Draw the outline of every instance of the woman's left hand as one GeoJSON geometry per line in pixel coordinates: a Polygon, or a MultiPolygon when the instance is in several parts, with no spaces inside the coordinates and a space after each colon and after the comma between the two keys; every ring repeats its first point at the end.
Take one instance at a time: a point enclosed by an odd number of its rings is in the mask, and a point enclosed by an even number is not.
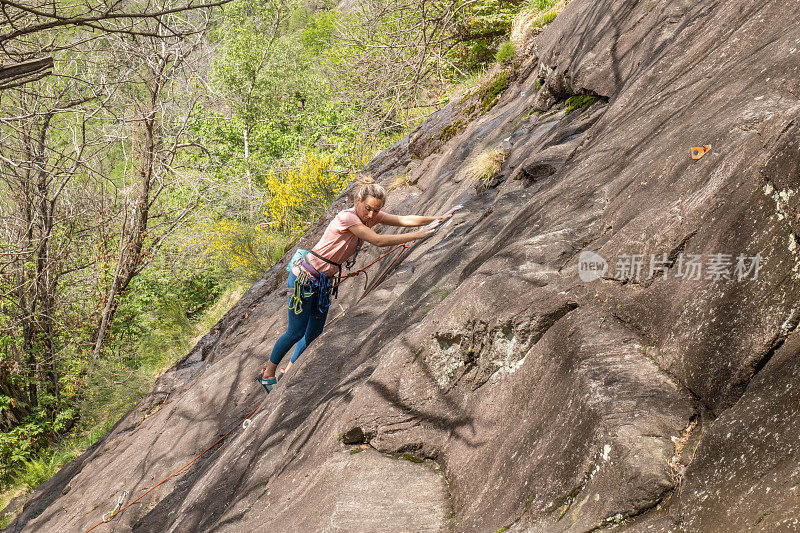
{"type": "Polygon", "coordinates": [[[459,204],[450,209],[450,210],[443,215],[436,218],[441,222],[443,222],[451,218],[455,212],[463,208],[463,205],[459,204]]]}

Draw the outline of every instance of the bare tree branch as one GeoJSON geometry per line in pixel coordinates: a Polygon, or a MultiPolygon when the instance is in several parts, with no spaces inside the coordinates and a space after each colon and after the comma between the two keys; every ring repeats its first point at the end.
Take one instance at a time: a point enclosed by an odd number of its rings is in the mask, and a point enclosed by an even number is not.
{"type": "Polygon", "coordinates": [[[9,66],[0,66],[0,90],[16,87],[29,82],[35,81],[49,75],[53,67],[53,57],[46,57],[44,58],[13,64],[9,66]]]}

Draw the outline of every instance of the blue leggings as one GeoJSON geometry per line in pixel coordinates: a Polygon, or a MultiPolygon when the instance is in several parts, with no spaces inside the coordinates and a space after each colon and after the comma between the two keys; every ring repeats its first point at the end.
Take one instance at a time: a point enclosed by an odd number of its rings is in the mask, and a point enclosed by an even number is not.
{"type": "MultiPolygon", "coordinates": [[[[272,363],[277,365],[291,348],[295,344],[294,352],[290,360],[293,364],[300,355],[312,341],[322,333],[327,317],[327,309],[321,313],[318,308],[317,301],[318,294],[315,290],[312,295],[302,298],[302,313],[296,314],[290,306],[288,313],[289,320],[287,330],[276,342],[269,358],[272,363]]],[[[288,281],[288,289],[293,289],[296,278],[294,274],[290,273],[288,281]]]]}

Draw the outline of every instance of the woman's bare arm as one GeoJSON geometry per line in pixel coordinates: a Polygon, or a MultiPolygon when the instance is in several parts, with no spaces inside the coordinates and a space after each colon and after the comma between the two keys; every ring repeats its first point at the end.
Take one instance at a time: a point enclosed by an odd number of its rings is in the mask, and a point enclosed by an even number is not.
{"type": "Polygon", "coordinates": [[[453,213],[463,207],[459,204],[443,215],[439,216],[404,215],[397,215],[386,213],[380,223],[392,226],[407,227],[416,227],[426,225],[436,221],[444,222],[445,221],[452,217],[453,213]]]}
{"type": "Polygon", "coordinates": [[[385,213],[381,223],[386,225],[404,227],[416,227],[425,225],[430,223],[440,217],[435,217],[415,215],[404,215],[400,216],[392,214],[385,213]]]}
{"type": "Polygon", "coordinates": [[[363,241],[381,247],[396,245],[415,240],[428,236],[434,230],[426,230],[394,235],[384,235],[375,233],[373,230],[362,224],[356,224],[348,228],[349,231],[358,237],[363,241]]]}

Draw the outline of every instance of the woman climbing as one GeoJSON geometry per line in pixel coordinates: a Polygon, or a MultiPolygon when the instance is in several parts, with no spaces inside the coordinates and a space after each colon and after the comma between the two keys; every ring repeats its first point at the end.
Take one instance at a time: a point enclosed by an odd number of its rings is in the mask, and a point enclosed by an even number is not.
{"type": "Polygon", "coordinates": [[[276,341],[267,364],[262,370],[259,381],[269,392],[311,342],[321,334],[326,320],[333,277],[340,273],[342,263],[352,257],[347,266],[353,263],[363,241],[379,247],[393,246],[430,236],[440,223],[450,218],[458,207],[441,216],[436,217],[412,215],[398,216],[381,211],[386,199],[386,190],[369,176],[358,179],[359,186],[355,194],[355,207],[339,212],[329,224],[322,237],[309,253],[299,249],[290,263],[291,269],[287,285],[293,293],[289,298],[289,320],[286,332],[276,341]],[[370,228],[379,223],[392,226],[409,227],[427,226],[422,230],[398,235],[379,235],[370,228]],[[293,345],[294,351],[288,366],[276,375],[278,364],[293,345]]]}

